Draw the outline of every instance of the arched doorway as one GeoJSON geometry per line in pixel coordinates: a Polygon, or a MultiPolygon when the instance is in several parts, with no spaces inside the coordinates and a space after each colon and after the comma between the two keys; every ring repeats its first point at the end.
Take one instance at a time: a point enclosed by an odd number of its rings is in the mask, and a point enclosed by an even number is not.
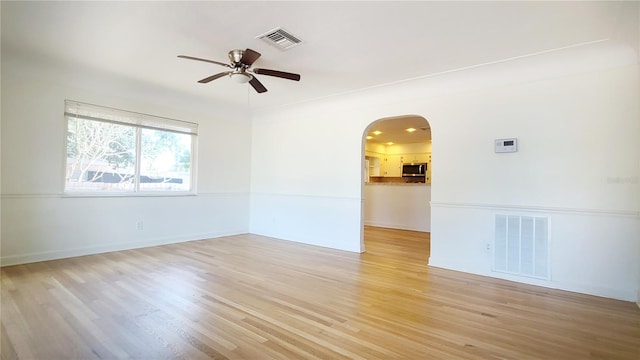
{"type": "Polygon", "coordinates": [[[374,228],[386,231],[395,229],[400,231],[424,233],[429,237],[431,229],[431,216],[430,205],[431,191],[432,137],[430,124],[424,117],[417,115],[407,115],[376,120],[364,130],[362,141],[362,211],[361,250],[366,251],[366,241],[365,234],[374,228]]]}

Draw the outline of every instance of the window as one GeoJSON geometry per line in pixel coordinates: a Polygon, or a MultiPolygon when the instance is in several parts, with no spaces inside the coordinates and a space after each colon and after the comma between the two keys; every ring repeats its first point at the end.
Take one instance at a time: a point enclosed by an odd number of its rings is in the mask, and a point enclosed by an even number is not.
{"type": "Polygon", "coordinates": [[[65,100],[65,116],[67,125],[66,150],[65,193],[121,194],[168,193],[177,194],[194,192],[195,165],[195,154],[197,131],[197,124],[65,100]]]}

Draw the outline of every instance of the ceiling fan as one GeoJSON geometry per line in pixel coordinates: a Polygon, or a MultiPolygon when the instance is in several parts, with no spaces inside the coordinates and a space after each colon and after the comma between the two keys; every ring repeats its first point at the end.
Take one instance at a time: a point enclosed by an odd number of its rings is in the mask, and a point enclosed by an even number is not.
{"type": "Polygon", "coordinates": [[[219,73],[208,77],[198,81],[200,83],[207,83],[217,79],[228,75],[233,80],[239,83],[244,83],[248,82],[259,94],[267,91],[266,87],[254,76],[256,74],[272,76],[296,81],[300,81],[300,75],[281,71],[257,68],[251,69],[251,65],[262,55],[254,50],[248,49],[245,50],[231,50],[228,54],[230,60],[230,64],[228,64],[212,60],[183,55],[178,55],[179,58],[208,62],[226,67],[232,70],[219,73]]]}

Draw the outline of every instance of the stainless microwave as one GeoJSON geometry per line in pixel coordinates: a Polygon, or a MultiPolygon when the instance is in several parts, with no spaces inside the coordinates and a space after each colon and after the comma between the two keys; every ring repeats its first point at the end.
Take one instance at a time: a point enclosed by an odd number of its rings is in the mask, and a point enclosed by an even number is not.
{"type": "Polygon", "coordinates": [[[427,163],[416,163],[414,164],[403,164],[402,167],[402,176],[405,177],[424,177],[426,176],[427,168],[427,163]]]}

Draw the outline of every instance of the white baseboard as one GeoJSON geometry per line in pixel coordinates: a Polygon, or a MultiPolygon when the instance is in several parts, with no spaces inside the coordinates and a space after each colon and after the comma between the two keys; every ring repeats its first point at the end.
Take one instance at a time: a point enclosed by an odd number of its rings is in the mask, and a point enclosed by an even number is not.
{"type": "Polygon", "coordinates": [[[0,257],[0,266],[7,266],[23,264],[67,258],[80,256],[91,255],[110,252],[127,250],[186,242],[200,240],[216,238],[224,236],[238,235],[247,233],[246,229],[241,230],[196,234],[191,234],[179,237],[171,237],[140,241],[125,242],[103,246],[80,248],[41,252],[4,256],[0,257]]]}

